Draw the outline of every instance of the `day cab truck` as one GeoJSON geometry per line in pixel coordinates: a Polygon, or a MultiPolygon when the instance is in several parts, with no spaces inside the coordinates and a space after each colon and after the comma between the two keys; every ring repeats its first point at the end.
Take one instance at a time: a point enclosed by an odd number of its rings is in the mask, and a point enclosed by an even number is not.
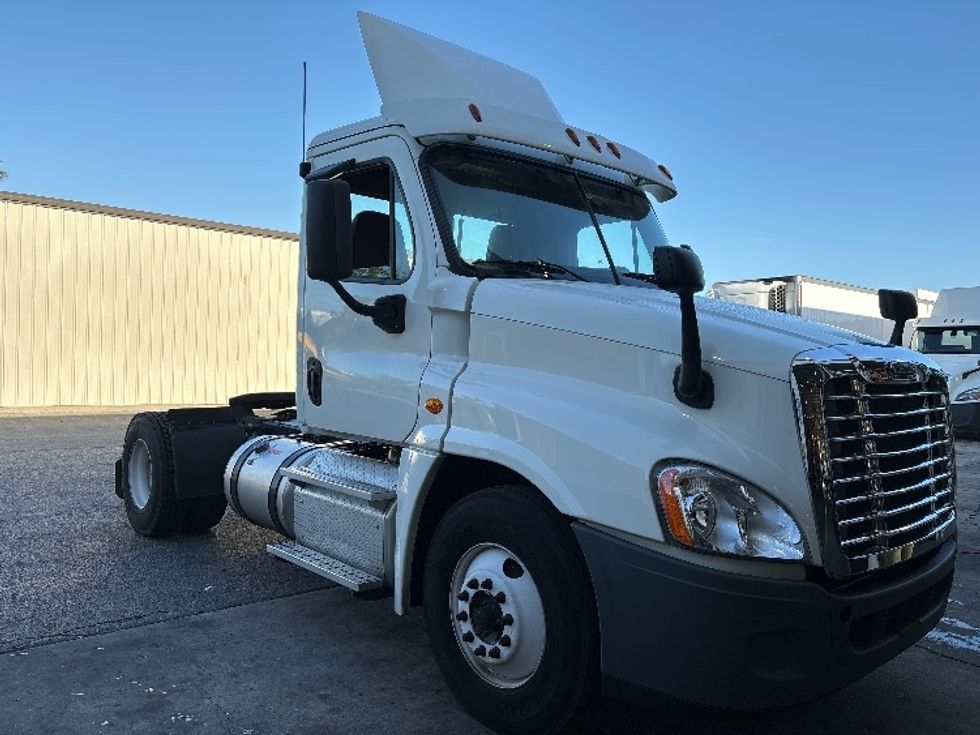
{"type": "Polygon", "coordinates": [[[931,315],[916,322],[912,347],[935,360],[946,373],[951,397],[951,412],[954,431],[973,436],[980,434],[980,286],[944,289],[940,292],[931,315]]]}
{"type": "Polygon", "coordinates": [[[126,432],[116,483],[134,530],[147,536],[208,529],[231,507],[235,513],[282,536],[268,551],[365,596],[389,595],[397,615],[422,606],[433,652],[449,687],[473,717],[503,732],[554,732],[577,720],[600,691],[643,697],[659,695],[738,709],[788,705],[833,691],[894,657],[930,630],[944,612],[956,555],[955,465],[946,379],[927,355],[799,318],[693,296],[705,286],[699,259],[688,247],[670,247],[654,211],[677,194],[669,171],[630,147],[564,122],[538,80],[511,67],[372,15],[360,14],[361,31],[382,99],[381,116],[318,135],[308,146],[299,266],[296,393],[237,396],[227,406],[138,414],[126,432]]]}

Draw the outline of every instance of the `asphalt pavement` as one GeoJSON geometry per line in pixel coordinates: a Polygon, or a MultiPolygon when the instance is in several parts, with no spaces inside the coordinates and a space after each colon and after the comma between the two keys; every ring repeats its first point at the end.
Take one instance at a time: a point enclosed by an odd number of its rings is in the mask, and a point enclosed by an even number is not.
{"type": "MultiPolygon", "coordinates": [[[[212,533],[148,541],[133,534],[113,488],[113,466],[129,416],[20,416],[0,417],[0,733],[202,733],[265,734],[486,732],[459,708],[434,666],[419,615],[394,616],[390,599],[363,601],[313,575],[266,555],[264,548],[275,537],[229,513],[212,533]]],[[[623,733],[918,733],[977,733],[980,719],[980,442],[958,442],[960,555],[947,615],[934,632],[910,650],[841,692],[804,706],[756,714],[706,710],[678,705],[643,709],[614,702],[601,704],[594,732],[623,733]]]]}

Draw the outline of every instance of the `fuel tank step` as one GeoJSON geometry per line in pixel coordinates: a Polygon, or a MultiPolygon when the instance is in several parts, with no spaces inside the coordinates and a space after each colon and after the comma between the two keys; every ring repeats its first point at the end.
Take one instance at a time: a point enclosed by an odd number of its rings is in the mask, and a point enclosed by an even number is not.
{"type": "Polygon", "coordinates": [[[383,583],[382,578],[363,571],[327,555],[292,541],[284,541],[279,543],[266,545],[268,553],[297,565],[356,592],[363,592],[380,588],[383,583]]]}

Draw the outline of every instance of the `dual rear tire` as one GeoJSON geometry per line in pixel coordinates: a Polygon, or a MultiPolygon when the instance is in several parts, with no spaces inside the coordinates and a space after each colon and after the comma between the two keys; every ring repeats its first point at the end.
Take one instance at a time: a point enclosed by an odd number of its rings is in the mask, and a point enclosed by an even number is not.
{"type": "Polygon", "coordinates": [[[139,413],[131,420],[125,436],[122,459],[122,494],[128,519],[134,530],[142,536],[159,537],[174,533],[199,533],[209,530],[222,519],[227,505],[224,494],[197,498],[179,498],[176,494],[172,442],[169,424],[166,413],[158,412],[139,413]]]}

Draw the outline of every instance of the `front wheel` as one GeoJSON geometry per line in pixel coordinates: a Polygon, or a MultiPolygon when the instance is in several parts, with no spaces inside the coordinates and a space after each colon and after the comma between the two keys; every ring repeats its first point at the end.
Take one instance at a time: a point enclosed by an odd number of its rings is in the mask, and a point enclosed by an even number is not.
{"type": "Polygon", "coordinates": [[[598,655],[598,625],[591,585],[578,546],[567,522],[532,487],[503,486],[477,491],[451,508],[438,526],[431,543],[424,578],[425,618],[434,654],[448,685],[471,715],[500,731],[518,733],[558,732],[578,717],[597,689],[598,655]]]}

